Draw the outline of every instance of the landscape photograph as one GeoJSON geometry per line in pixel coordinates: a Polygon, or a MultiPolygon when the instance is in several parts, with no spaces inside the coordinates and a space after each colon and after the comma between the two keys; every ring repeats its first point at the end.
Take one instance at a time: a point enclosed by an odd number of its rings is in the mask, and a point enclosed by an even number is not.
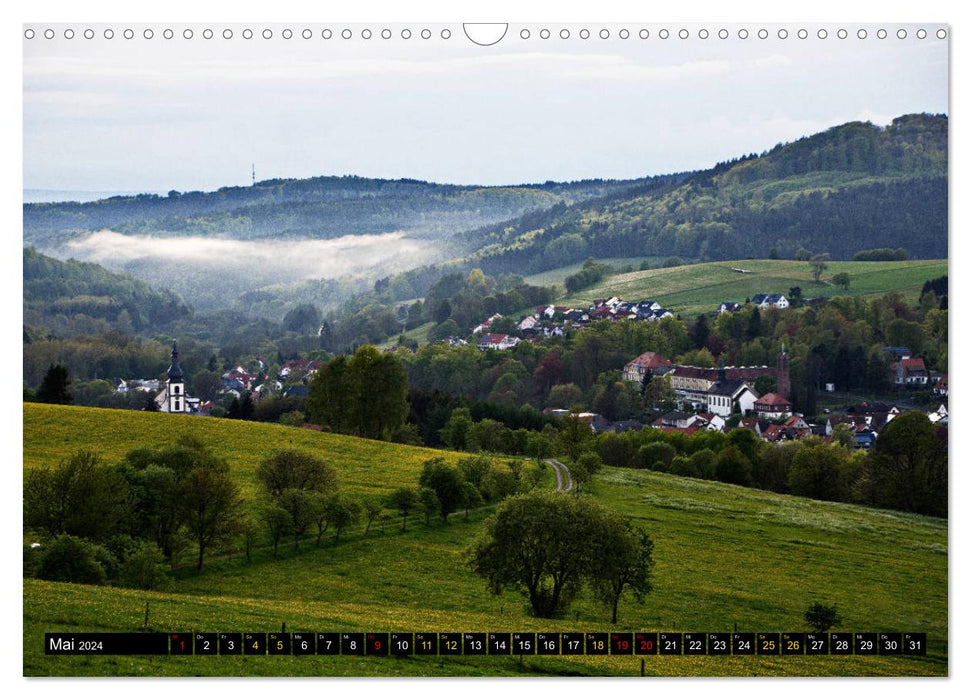
{"type": "Polygon", "coordinates": [[[949,677],[949,27],[944,24],[774,24],[28,23],[23,26],[22,365],[22,672],[24,677],[949,677]]]}

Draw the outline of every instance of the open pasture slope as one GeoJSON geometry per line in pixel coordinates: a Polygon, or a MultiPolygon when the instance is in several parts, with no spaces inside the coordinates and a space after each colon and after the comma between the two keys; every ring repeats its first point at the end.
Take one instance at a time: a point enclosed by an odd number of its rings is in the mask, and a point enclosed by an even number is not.
{"type": "MultiPolygon", "coordinates": [[[[365,535],[359,530],[316,548],[307,540],[299,553],[282,543],[278,560],[259,547],[248,564],[242,554],[211,559],[201,574],[190,568],[177,570],[167,591],[151,592],[24,580],[24,675],[84,676],[125,675],[278,675],[413,676],[456,675],[640,675],[639,657],[501,657],[54,657],[43,655],[44,632],[139,631],[149,602],[149,627],[157,631],[278,631],[285,622],[289,631],[733,631],[804,631],[803,611],[814,601],[836,603],[844,619],[839,630],[927,632],[927,657],[646,657],[647,675],[943,676],[947,674],[947,522],[925,517],[803,499],[663,474],[604,468],[591,487],[597,499],[644,524],[655,541],[654,591],[641,606],[626,597],[621,601],[618,624],[612,627],[606,607],[584,593],[563,620],[538,620],[525,614],[522,599],[512,592],[493,597],[465,565],[466,551],[490,509],[475,511],[469,521],[455,513],[447,526],[410,519],[407,534],[393,521],[365,535]]],[[[293,446],[312,450],[335,465],[351,494],[416,483],[422,461],[433,454],[458,455],[269,425],[141,413],[26,404],[24,408],[24,469],[51,463],[82,447],[116,460],[136,445],[160,446],[184,431],[203,439],[228,460],[253,495],[252,473],[259,460],[275,447],[293,446]]],[[[539,488],[554,488],[549,472],[539,488]]]]}
{"type": "Polygon", "coordinates": [[[557,304],[587,306],[594,299],[616,297],[633,301],[653,299],[676,313],[688,316],[714,312],[722,301],[742,302],[758,293],[779,293],[788,295],[791,287],[800,286],[804,298],[843,296],[878,296],[891,292],[901,292],[909,303],[916,303],[924,282],[947,274],[947,260],[923,260],[880,262],[830,261],[820,283],[814,283],[809,262],[782,260],[754,260],[750,259],[697,264],[612,275],[596,285],[569,296],[557,304]],[[847,272],[851,279],[849,288],[845,290],[826,281],[839,272],[847,272]],[[748,271],[744,273],[734,272],[733,268],[748,271]]]}
{"type": "Polygon", "coordinates": [[[352,494],[384,493],[401,486],[415,486],[423,461],[442,455],[454,463],[461,454],[406,446],[281,425],[167,414],[24,403],[24,466],[53,465],[81,449],[93,451],[110,461],[119,461],[130,451],[139,447],[160,448],[176,442],[183,435],[198,439],[228,461],[243,489],[243,497],[251,497],[255,488],[255,470],[260,461],[277,450],[296,449],[314,452],[338,468],[341,487],[352,494]]]}

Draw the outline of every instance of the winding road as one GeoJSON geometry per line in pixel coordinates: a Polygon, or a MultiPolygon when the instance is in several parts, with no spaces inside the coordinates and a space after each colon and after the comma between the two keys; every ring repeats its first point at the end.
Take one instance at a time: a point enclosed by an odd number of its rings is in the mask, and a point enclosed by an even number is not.
{"type": "Polygon", "coordinates": [[[573,481],[568,467],[559,461],[552,459],[543,460],[552,467],[555,473],[556,479],[556,491],[561,492],[570,492],[573,488],[573,481]]]}

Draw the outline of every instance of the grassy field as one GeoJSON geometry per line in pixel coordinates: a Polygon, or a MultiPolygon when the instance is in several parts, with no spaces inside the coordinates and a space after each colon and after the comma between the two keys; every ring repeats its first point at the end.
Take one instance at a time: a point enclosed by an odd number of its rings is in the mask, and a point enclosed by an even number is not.
{"type": "MultiPolygon", "coordinates": [[[[563,284],[566,277],[579,271],[584,266],[582,262],[530,275],[525,277],[525,281],[530,284],[539,285],[563,284]]],[[[598,263],[610,265],[615,269],[619,269],[629,265],[635,270],[639,269],[641,263],[645,261],[654,266],[658,266],[664,258],[646,256],[635,258],[597,258],[598,263]]]]}
{"type": "Polygon", "coordinates": [[[24,403],[24,462],[26,467],[55,464],[80,449],[94,450],[110,461],[121,460],[130,450],[140,447],[160,448],[172,443],[183,435],[200,439],[230,463],[244,490],[244,495],[253,495],[255,469],[261,460],[278,450],[291,448],[315,452],[338,469],[342,488],[352,493],[387,492],[396,487],[415,484],[424,461],[440,455],[453,463],[462,457],[459,453],[411,447],[280,425],[164,414],[149,414],[133,411],[24,403]]]}
{"type": "MultiPolygon", "coordinates": [[[[808,263],[784,260],[740,260],[723,262],[707,263],[641,271],[611,276],[600,283],[557,302],[566,305],[588,306],[593,299],[614,296],[629,300],[653,299],[682,316],[690,316],[715,311],[722,301],[742,302],[758,293],[788,293],[790,287],[800,286],[804,297],[830,297],[840,295],[878,296],[893,291],[900,291],[910,303],[916,303],[924,281],[947,274],[947,260],[882,262],[831,261],[819,284],[815,283],[808,263]],[[846,291],[826,281],[839,271],[848,273],[852,281],[846,291]],[[750,274],[733,273],[732,268],[748,270],[750,274]]],[[[550,281],[561,281],[569,273],[565,268],[547,273],[550,281]]],[[[630,263],[637,265],[640,259],[630,259],[630,263]]],[[[618,260],[612,260],[611,264],[618,265],[618,260]]]]}
{"type": "MultiPolygon", "coordinates": [[[[249,563],[241,556],[213,560],[202,573],[180,568],[167,592],[152,592],[24,580],[24,675],[335,675],[358,676],[515,675],[640,675],[639,659],[628,657],[471,657],[374,658],[370,657],[47,657],[41,651],[44,631],[135,631],[142,627],[146,602],[150,602],[150,628],[161,631],[276,631],[284,622],[291,631],[733,631],[798,631],[806,628],[801,614],[812,601],[836,602],[845,620],[839,629],[855,631],[926,631],[930,653],[924,657],[648,657],[646,675],[938,676],[947,674],[947,521],[839,504],[819,502],[650,472],[604,469],[593,484],[595,497],[644,524],[655,539],[655,589],[641,606],[625,598],[615,627],[605,606],[584,594],[564,620],[542,621],[529,617],[516,593],[492,596],[465,565],[466,550],[491,509],[474,511],[469,521],[456,514],[448,525],[410,522],[407,534],[391,523],[365,536],[361,531],[317,548],[307,543],[298,554],[284,544],[277,560],[261,548],[249,563]]],[[[250,480],[254,465],[266,450],[291,444],[315,450],[336,465],[347,488],[360,492],[384,487],[380,483],[413,483],[422,461],[432,454],[456,455],[268,425],[65,407],[25,405],[24,468],[52,462],[81,447],[115,458],[135,444],[159,445],[183,429],[198,434],[231,462],[243,480],[250,480]]],[[[539,488],[553,488],[549,472],[539,488]]]]}

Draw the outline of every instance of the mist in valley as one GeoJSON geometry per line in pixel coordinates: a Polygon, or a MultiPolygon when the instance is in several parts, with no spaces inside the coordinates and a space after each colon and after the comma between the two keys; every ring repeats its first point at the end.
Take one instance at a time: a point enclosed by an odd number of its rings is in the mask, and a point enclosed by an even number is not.
{"type": "Polygon", "coordinates": [[[163,237],[144,235],[127,235],[109,230],[102,230],[65,244],[62,249],[48,252],[58,257],[96,263],[112,270],[128,272],[156,287],[172,289],[197,311],[236,308],[243,311],[274,315],[273,310],[291,303],[310,301],[323,309],[335,307],[351,294],[361,291],[377,278],[441,259],[441,250],[430,241],[412,238],[405,232],[347,236],[326,240],[237,240],[221,237],[163,237]],[[329,283],[315,283],[319,280],[333,281],[329,283]]]}

